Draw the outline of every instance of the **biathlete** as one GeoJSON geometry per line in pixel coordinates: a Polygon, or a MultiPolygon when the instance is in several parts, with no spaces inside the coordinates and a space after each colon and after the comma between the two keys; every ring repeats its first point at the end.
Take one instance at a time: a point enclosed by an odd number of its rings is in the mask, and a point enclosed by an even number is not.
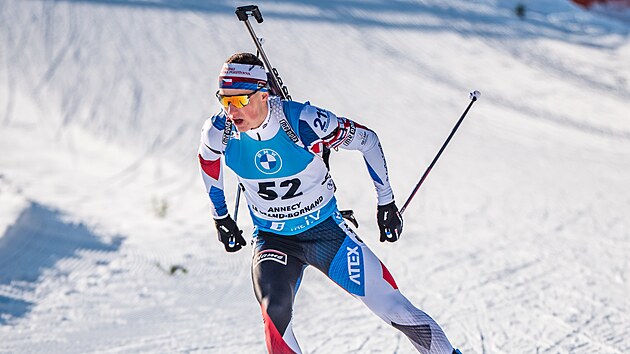
{"type": "Polygon", "coordinates": [[[338,117],[331,112],[308,104],[282,100],[270,94],[267,83],[268,77],[262,62],[252,53],[235,53],[224,63],[219,78],[219,88],[216,95],[222,106],[221,111],[206,121],[203,127],[198,155],[219,238],[229,253],[237,251],[247,244],[241,231],[229,214],[224,195],[222,160],[236,175],[245,196],[254,225],[252,275],[254,290],[263,314],[266,344],[269,353],[302,353],[292,330],[293,303],[306,266],[314,266],[364,304],[379,317],[406,335],[420,353],[456,353],[440,326],[428,315],[414,306],[400,291],[387,268],[346,223],[338,210],[334,194],[335,186],[322,153],[328,149],[358,150],[362,153],[377,193],[377,219],[381,242],[399,240],[403,227],[403,219],[395,203],[382,148],[375,132],[347,118],[338,117]]]}

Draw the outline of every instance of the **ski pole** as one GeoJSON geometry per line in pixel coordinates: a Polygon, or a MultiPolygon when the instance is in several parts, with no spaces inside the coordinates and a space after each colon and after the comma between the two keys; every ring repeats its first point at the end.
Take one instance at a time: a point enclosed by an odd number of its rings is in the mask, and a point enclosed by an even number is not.
{"type": "Polygon", "coordinates": [[[470,102],[465,110],[452,130],[450,134],[431,163],[425,171],[420,180],[416,185],[408,198],[402,207],[400,211],[401,215],[403,213],[428,175],[452,138],[470,109],[474,102],[478,100],[481,95],[480,91],[474,90],[469,94],[470,102]]]}
{"type": "MultiPolygon", "coordinates": [[[[249,20],[249,16],[253,16],[259,24],[263,22],[263,18],[258,6],[254,5],[237,7],[235,13],[240,21],[244,22],[248,31],[254,42],[258,51],[262,56],[265,65],[268,71],[269,71],[268,76],[270,79],[271,91],[280,96],[284,99],[291,100],[291,97],[288,92],[288,88],[285,87],[276,69],[272,67],[270,62],[266,55],[262,46],[262,40],[257,37],[249,20]]],[[[236,223],[237,219],[241,192],[242,187],[239,185],[237,188],[234,213],[234,220],[236,223]]],[[[230,243],[234,243],[234,240],[230,238],[230,243]]]]}
{"type": "MultiPolygon", "coordinates": [[[[249,16],[253,16],[259,24],[263,22],[263,18],[258,6],[254,5],[245,6],[237,7],[235,13],[240,21],[244,22],[248,31],[254,42],[258,51],[261,55],[264,63],[268,71],[268,75],[272,92],[286,100],[292,100],[287,87],[283,86],[283,82],[279,75],[277,70],[273,68],[262,46],[262,39],[257,37],[249,20],[249,16]]],[[[238,208],[242,187],[239,185],[237,189],[234,214],[234,220],[236,223],[238,212],[238,208]]]]}
{"type": "MultiPolygon", "coordinates": [[[[237,193],[235,198],[235,202],[234,215],[233,219],[236,224],[237,220],[239,207],[240,197],[242,186],[239,184],[237,187],[237,193]]],[[[231,236],[228,241],[229,243],[229,247],[234,247],[236,243],[235,238],[234,236],[231,236]]]]}
{"type": "Polygon", "coordinates": [[[237,220],[239,206],[240,200],[240,198],[242,187],[240,184],[237,187],[237,191],[235,199],[234,217],[233,219],[235,223],[237,220]]]}
{"type": "Polygon", "coordinates": [[[283,86],[283,82],[279,75],[277,70],[272,66],[262,46],[262,38],[257,37],[249,20],[249,16],[253,16],[259,24],[263,22],[263,18],[258,6],[254,5],[245,6],[237,7],[235,13],[240,21],[244,22],[255,44],[258,51],[261,55],[264,63],[269,73],[271,84],[271,88],[274,93],[286,100],[292,100],[287,87],[283,86]]]}

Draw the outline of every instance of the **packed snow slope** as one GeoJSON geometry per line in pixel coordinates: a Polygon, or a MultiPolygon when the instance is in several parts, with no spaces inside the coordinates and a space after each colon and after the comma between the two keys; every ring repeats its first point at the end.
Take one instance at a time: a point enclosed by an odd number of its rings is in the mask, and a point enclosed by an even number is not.
{"type": "MultiPolygon", "coordinates": [[[[514,16],[515,0],[307,1],[260,2],[265,22],[253,25],[295,99],[318,105],[361,122],[380,134],[397,200],[401,206],[468,103],[468,91],[476,89],[483,93],[406,212],[404,237],[396,244],[379,244],[375,220],[377,198],[360,154],[342,151],[331,157],[340,208],[354,208],[361,225],[357,232],[388,265],[402,292],[443,326],[452,343],[467,353],[626,353],[630,351],[630,27],[625,23],[586,12],[564,0],[529,1],[523,21],[514,16]]],[[[229,255],[218,242],[195,160],[201,123],[220,108],[214,97],[220,65],[233,52],[255,50],[247,33],[232,11],[241,3],[229,1],[153,0],[0,1],[0,353],[87,353],[142,352],[265,353],[263,326],[249,276],[251,248],[229,255]]],[[[407,339],[317,272],[309,269],[299,292],[294,315],[294,329],[305,353],[413,353],[407,339]]],[[[253,228],[242,203],[238,222],[248,235],[253,228]]],[[[227,174],[227,197],[232,209],[235,187],[233,175],[227,174]]]]}

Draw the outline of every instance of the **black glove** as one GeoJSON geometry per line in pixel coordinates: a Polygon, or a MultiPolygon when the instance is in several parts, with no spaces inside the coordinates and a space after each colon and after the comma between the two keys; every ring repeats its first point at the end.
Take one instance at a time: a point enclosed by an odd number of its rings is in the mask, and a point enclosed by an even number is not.
{"type": "Polygon", "coordinates": [[[220,219],[215,219],[215,224],[218,231],[218,240],[223,243],[227,252],[235,252],[239,250],[248,243],[245,240],[242,235],[242,231],[238,227],[232,218],[228,215],[227,217],[220,219]]]}
{"type": "Polygon", "coordinates": [[[382,242],[386,241],[393,242],[397,241],[400,237],[403,227],[403,220],[401,214],[396,206],[394,200],[390,203],[385,205],[379,205],[377,209],[377,221],[380,232],[380,241],[382,242]]]}

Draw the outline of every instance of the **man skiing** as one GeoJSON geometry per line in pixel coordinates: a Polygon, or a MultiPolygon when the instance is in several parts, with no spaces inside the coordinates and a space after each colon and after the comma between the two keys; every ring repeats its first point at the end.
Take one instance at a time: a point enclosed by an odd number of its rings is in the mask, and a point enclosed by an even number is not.
{"type": "Polygon", "coordinates": [[[324,158],[324,151],[337,148],[361,151],[377,192],[377,219],[381,241],[396,242],[403,230],[403,221],[396,205],[389,181],[385,158],[377,135],[364,126],[312,105],[283,100],[270,94],[267,83],[268,78],[262,62],[252,53],[236,53],[227,60],[220,73],[217,96],[222,106],[221,111],[206,121],[203,127],[198,155],[204,180],[220,241],[228,252],[238,251],[247,243],[228,211],[223,190],[222,156],[226,165],[236,173],[239,184],[243,189],[254,225],[252,273],[254,290],[263,314],[267,349],[269,353],[302,353],[292,330],[293,303],[305,268],[313,265],[349,293],[366,304],[371,311],[407,336],[420,353],[457,353],[438,324],[401,294],[391,274],[384,265],[345,222],[337,208],[334,192],[335,186],[324,158]]]}

